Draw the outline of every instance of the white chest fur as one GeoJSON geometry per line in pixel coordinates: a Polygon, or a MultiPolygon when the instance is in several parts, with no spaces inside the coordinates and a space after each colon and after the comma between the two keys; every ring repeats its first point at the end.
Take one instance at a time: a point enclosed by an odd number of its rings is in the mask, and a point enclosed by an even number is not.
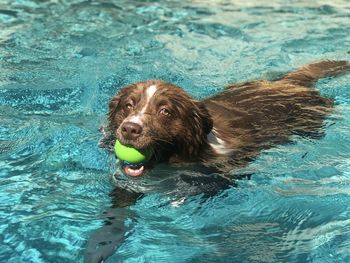
{"type": "Polygon", "coordinates": [[[214,127],[211,132],[207,135],[207,137],[209,144],[217,154],[227,155],[228,154],[233,151],[231,150],[233,149],[228,148],[225,141],[219,138],[219,135],[217,131],[216,131],[214,127]]]}

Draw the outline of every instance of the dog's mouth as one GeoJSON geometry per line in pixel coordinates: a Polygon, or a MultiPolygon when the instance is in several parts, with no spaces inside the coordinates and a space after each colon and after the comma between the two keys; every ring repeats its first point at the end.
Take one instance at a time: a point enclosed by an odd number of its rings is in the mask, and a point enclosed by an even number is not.
{"type": "Polygon", "coordinates": [[[126,161],[122,161],[120,162],[123,173],[128,176],[133,177],[142,177],[146,175],[152,169],[156,162],[153,153],[152,155],[148,161],[141,163],[138,164],[130,163],[126,161]]]}
{"type": "Polygon", "coordinates": [[[141,177],[147,174],[147,172],[151,169],[151,165],[153,162],[153,157],[155,156],[152,145],[145,147],[134,142],[126,140],[122,137],[118,139],[120,143],[119,145],[123,145],[115,149],[116,158],[120,159],[120,164],[122,172],[126,175],[132,177],[141,177]],[[134,160],[142,157],[146,160],[134,160]],[[135,155],[136,151],[136,158],[135,156],[130,158],[128,155],[135,155]],[[141,157],[137,156],[137,155],[141,155],[141,157]],[[128,158],[130,160],[124,160],[128,158]],[[116,152],[120,149],[118,153],[116,152]]]}
{"type": "Polygon", "coordinates": [[[132,177],[139,177],[145,175],[148,169],[147,170],[146,165],[142,164],[130,164],[126,162],[123,162],[122,164],[122,168],[125,174],[132,177]]]}

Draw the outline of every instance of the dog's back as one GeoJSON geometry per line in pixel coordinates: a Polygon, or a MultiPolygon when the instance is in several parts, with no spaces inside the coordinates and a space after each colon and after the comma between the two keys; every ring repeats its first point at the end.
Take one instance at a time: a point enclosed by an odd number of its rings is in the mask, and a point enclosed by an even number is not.
{"type": "Polygon", "coordinates": [[[288,74],[276,81],[253,81],[242,84],[228,86],[225,91],[207,99],[204,102],[214,122],[213,136],[216,140],[220,139],[221,144],[219,150],[230,150],[231,163],[238,165],[243,164],[252,159],[262,150],[279,143],[285,143],[289,141],[292,135],[319,137],[323,135],[323,122],[326,116],[331,110],[333,106],[333,100],[320,95],[315,89],[311,88],[316,81],[320,78],[337,75],[349,69],[350,65],[348,62],[336,61],[323,61],[316,63],[310,64],[288,74]]]}

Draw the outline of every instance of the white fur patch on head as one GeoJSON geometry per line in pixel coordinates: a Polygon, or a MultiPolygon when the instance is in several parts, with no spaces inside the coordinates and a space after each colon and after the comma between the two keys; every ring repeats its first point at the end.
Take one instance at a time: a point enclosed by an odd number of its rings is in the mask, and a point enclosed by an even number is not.
{"type": "Polygon", "coordinates": [[[152,97],[153,97],[157,90],[157,86],[156,85],[152,85],[148,87],[146,91],[146,102],[142,110],[141,109],[141,114],[144,114],[147,108],[152,97]]]}
{"type": "Polygon", "coordinates": [[[141,114],[136,114],[138,115],[134,115],[125,119],[125,121],[135,123],[141,125],[142,125],[141,114]]]}
{"type": "Polygon", "coordinates": [[[146,102],[141,111],[141,115],[143,115],[145,113],[151,99],[153,97],[157,90],[157,86],[156,85],[152,85],[148,87],[146,91],[146,102]]]}
{"type": "Polygon", "coordinates": [[[207,135],[207,137],[209,144],[213,149],[216,153],[221,154],[228,154],[233,151],[231,150],[233,149],[227,148],[225,141],[224,141],[218,137],[217,132],[215,129],[211,129],[213,130],[207,135]]]}
{"type": "Polygon", "coordinates": [[[123,121],[125,122],[132,122],[141,125],[143,124],[143,117],[146,111],[152,97],[153,97],[157,90],[157,86],[156,85],[152,85],[148,87],[145,92],[146,98],[146,102],[141,111],[136,114],[137,115],[130,116],[123,121]]]}
{"type": "Polygon", "coordinates": [[[152,85],[148,87],[146,93],[147,94],[147,98],[148,100],[154,95],[157,90],[157,86],[156,85],[152,85]]]}

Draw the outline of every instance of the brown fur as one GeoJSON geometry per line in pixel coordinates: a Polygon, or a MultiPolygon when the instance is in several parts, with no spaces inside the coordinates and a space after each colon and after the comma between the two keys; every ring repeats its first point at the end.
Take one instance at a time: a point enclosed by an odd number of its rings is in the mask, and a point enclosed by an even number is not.
{"type": "Polygon", "coordinates": [[[171,180],[157,180],[157,174],[150,178],[155,178],[155,184],[142,184],[142,180],[138,181],[142,187],[135,186],[135,181],[119,180],[116,175],[116,188],[111,194],[113,201],[113,208],[106,215],[108,223],[90,237],[83,262],[100,262],[107,259],[131,231],[124,222],[137,216],[134,210],[125,208],[133,204],[147,192],[161,189],[174,196],[184,197],[201,193],[203,197],[211,196],[231,186],[237,176],[233,178],[225,173],[215,173],[219,171],[231,171],[235,167],[245,164],[256,157],[260,151],[281,143],[289,142],[293,134],[316,137],[323,136],[323,122],[333,107],[333,100],[322,96],[311,87],[319,78],[336,75],[348,70],[350,66],[349,62],[324,61],[307,65],[275,81],[255,81],[229,86],[222,92],[200,102],[193,99],[178,86],[160,81],[147,81],[130,85],[122,89],[111,100],[109,105],[108,126],[104,130],[105,136],[101,142],[103,147],[113,147],[116,137],[124,143],[133,145],[138,148],[155,148],[153,162],[178,162],[182,165],[193,161],[197,173],[168,173],[171,180]],[[121,128],[123,121],[140,112],[144,114],[137,136],[125,136],[121,128]],[[157,85],[157,91],[150,101],[145,91],[152,85],[157,85]],[[224,141],[226,150],[223,154],[218,153],[221,149],[212,145],[211,144],[224,141]],[[200,173],[197,168],[204,168],[200,173]],[[221,139],[216,141],[215,135],[221,139]]]}
{"type": "Polygon", "coordinates": [[[156,85],[158,89],[157,95],[153,98],[147,113],[147,120],[143,126],[142,136],[135,141],[124,141],[124,143],[132,144],[138,148],[154,147],[155,151],[154,162],[200,162],[210,166],[224,163],[224,170],[231,170],[234,166],[243,165],[255,158],[260,151],[281,143],[289,142],[291,135],[295,134],[317,137],[322,135],[323,121],[333,106],[333,100],[320,95],[315,89],[310,88],[319,78],[337,75],[349,69],[349,62],[323,61],[307,65],[275,81],[253,81],[235,85],[230,85],[222,92],[200,102],[193,99],[178,86],[165,82],[154,80],[133,84],[124,88],[110,100],[108,119],[109,123],[108,127],[111,132],[109,140],[114,141],[116,137],[122,139],[118,129],[123,120],[128,116],[140,110],[144,104],[144,90],[151,85],[156,85]],[[218,137],[225,142],[225,146],[231,150],[224,154],[217,153],[210,145],[208,139],[208,133],[215,131],[218,137]],[[164,106],[172,113],[168,116],[158,115],[159,108],[164,106]],[[135,106],[131,109],[127,109],[126,104],[130,101],[135,106]]]}

